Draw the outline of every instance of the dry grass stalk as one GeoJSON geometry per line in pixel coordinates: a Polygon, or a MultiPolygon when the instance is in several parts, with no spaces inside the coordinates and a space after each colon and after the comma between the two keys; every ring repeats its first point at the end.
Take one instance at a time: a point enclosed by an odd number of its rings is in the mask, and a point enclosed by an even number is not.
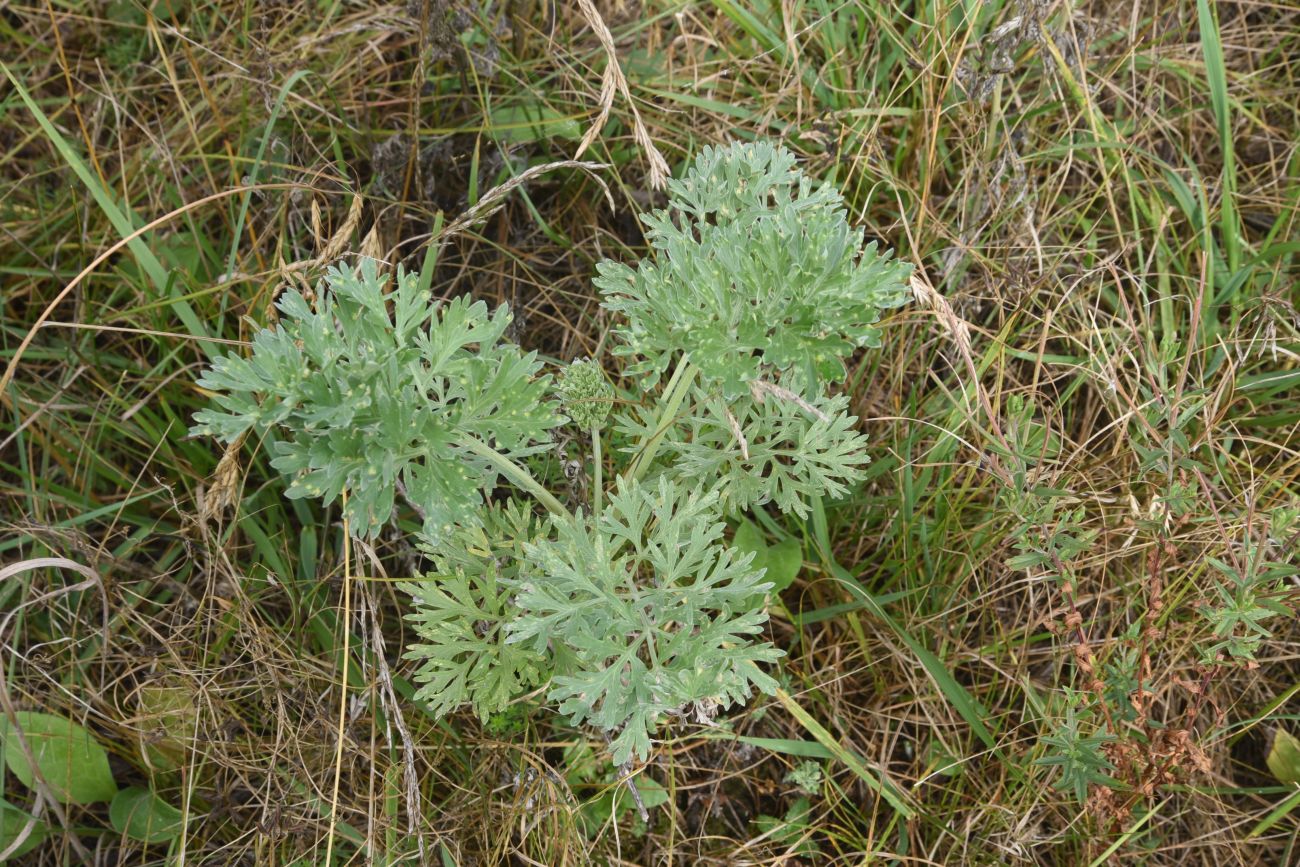
{"type": "Polygon", "coordinates": [[[239,458],[245,437],[241,436],[228,444],[212,475],[209,487],[199,499],[199,515],[201,522],[218,518],[227,510],[235,506],[241,483],[241,468],[239,458]]]}
{"type": "MultiPolygon", "coordinates": [[[[320,251],[318,259],[319,263],[329,263],[339,258],[346,250],[353,234],[360,225],[363,212],[363,198],[360,193],[354,193],[347,215],[339,227],[320,251]]],[[[317,212],[313,209],[313,230],[319,242],[320,236],[317,212]]],[[[316,209],[316,202],[314,198],[311,205],[316,209]]]]}
{"type": "Polygon", "coordinates": [[[534,179],[557,169],[574,168],[587,172],[600,186],[611,208],[615,206],[607,186],[596,172],[608,168],[607,164],[595,162],[572,160],[563,160],[533,166],[486,192],[475,205],[464,212],[454,221],[443,229],[440,238],[444,242],[491,217],[503,207],[510,192],[534,179]]]}
{"type": "Polygon", "coordinates": [[[598,39],[606,56],[606,67],[602,77],[599,114],[582,139],[574,155],[574,159],[579,158],[595,140],[604,126],[611,112],[615,95],[621,93],[631,112],[634,138],[648,164],[650,186],[654,189],[662,189],[671,173],[666,161],[656,146],[643,121],[618,60],[617,52],[612,35],[592,0],[579,0],[579,8],[598,39]]]}

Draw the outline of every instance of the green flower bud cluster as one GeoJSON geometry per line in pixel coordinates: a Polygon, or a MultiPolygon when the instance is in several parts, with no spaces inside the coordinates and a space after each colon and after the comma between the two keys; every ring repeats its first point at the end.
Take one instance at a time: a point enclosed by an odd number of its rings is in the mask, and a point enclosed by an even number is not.
{"type": "Polygon", "coordinates": [[[602,427],[609,414],[614,394],[599,364],[589,358],[572,362],[565,370],[557,388],[564,414],[576,425],[585,430],[602,427]]]}

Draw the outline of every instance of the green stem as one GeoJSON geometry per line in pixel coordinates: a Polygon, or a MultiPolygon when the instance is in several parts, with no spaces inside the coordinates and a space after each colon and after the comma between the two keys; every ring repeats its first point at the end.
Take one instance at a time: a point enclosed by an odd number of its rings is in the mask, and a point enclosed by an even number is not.
{"type": "Polygon", "coordinates": [[[487,461],[491,466],[521,489],[525,490],[557,516],[571,517],[569,511],[528,472],[489,446],[473,437],[467,437],[461,444],[467,449],[487,461]]]}
{"type": "Polygon", "coordinates": [[[593,514],[599,516],[602,510],[603,482],[603,472],[601,448],[601,435],[599,426],[593,425],[590,430],[592,442],[594,466],[593,502],[593,514]]]}
{"type": "Polygon", "coordinates": [[[662,409],[657,418],[655,432],[642,447],[641,451],[625,472],[626,477],[634,481],[642,478],[653,461],[663,440],[675,421],[682,403],[689,392],[697,372],[684,355],[679,362],[661,398],[662,409]]]}

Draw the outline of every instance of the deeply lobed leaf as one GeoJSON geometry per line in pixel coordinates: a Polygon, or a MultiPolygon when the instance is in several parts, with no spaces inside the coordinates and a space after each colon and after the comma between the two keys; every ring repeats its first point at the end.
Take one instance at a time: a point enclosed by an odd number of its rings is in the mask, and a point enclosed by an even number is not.
{"type": "Polygon", "coordinates": [[[604,306],[625,319],[616,332],[622,343],[613,351],[630,359],[629,371],[653,385],[682,352],[700,369],[704,383],[720,385],[728,400],[742,396],[751,382],[774,371],[794,374],[812,385],[844,379],[844,357],[858,348],[878,345],[877,322],[881,310],[904,303],[910,266],[891,259],[848,223],[844,200],[832,185],[816,185],[795,167],[792,153],[771,143],[760,142],[705,149],[682,179],[669,182],[669,207],[643,216],[653,254],[633,268],[614,262],[600,263],[595,284],[605,295],[604,306]]]}
{"type": "Polygon", "coordinates": [[[389,520],[399,488],[424,512],[426,535],[445,538],[457,525],[475,523],[486,492],[497,484],[496,471],[464,447],[469,437],[493,446],[507,458],[520,458],[546,447],[549,429],[560,423],[537,357],[500,341],[511,319],[505,307],[490,315],[485,304],[462,297],[441,305],[420,291],[416,275],[399,272],[391,294],[373,262],[365,259],[357,270],[344,264],[329,270],[313,305],[298,293],[287,293],[280,299],[281,323],[255,335],[250,357],[227,356],[217,359],[198,384],[215,392],[212,408],[196,413],[193,431],[231,442],[249,430],[282,435],[274,444],[273,466],[292,480],[287,496],[319,498],[328,504],[348,490],[347,516],[358,533],[373,535],[389,520]]]}
{"type": "Polygon", "coordinates": [[[518,613],[511,600],[524,545],[539,538],[542,529],[527,510],[512,503],[486,510],[482,527],[462,528],[446,544],[423,546],[438,568],[422,580],[401,585],[411,596],[414,609],[407,617],[419,640],[409,645],[405,657],[418,663],[413,676],[421,686],[415,698],[428,703],[434,712],[442,715],[469,703],[482,721],[505,708],[512,700],[541,682],[551,671],[546,653],[507,641],[506,627],[518,613]]]}
{"type": "Polygon", "coordinates": [[[746,700],[754,687],[770,693],[777,685],[758,665],[781,657],[781,651],[756,639],[768,615],[751,604],[770,587],[751,565],[752,555],[743,555],[723,543],[723,525],[718,518],[716,493],[700,493],[661,478],[655,488],[622,479],[601,513],[586,520],[552,519],[553,537],[526,545],[527,571],[522,573],[517,596],[520,617],[507,627],[510,641],[540,653],[559,644],[571,653],[570,670],[557,673],[549,696],[576,725],[588,721],[612,735],[611,749],[616,763],[648,756],[651,735],[664,717],[692,707],[701,715],[746,700]]]}
{"type": "MultiPolygon", "coordinates": [[[[693,409],[661,446],[671,458],[660,471],[666,476],[713,490],[719,495],[720,509],[733,515],[771,503],[783,512],[807,516],[810,502],[816,496],[843,497],[861,476],[868,461],[866,437],[855,428],[856,419],[847,413],[847,400],[844,396],[806,398],[782,387],[779,394],[750,394],[734,400],[697,388],[693,394],[693,409]]],[[[635,443],[653,434],[652,421],[624,415],[620,428],[635,443]]]]}

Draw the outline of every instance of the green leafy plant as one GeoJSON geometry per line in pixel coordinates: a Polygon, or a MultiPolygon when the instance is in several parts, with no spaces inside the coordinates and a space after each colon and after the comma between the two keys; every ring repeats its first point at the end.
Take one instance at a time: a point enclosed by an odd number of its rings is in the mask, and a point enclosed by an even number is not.
{"type": "Polygon", "coordinates": [[[1070,693],[1064,718],[1053,733],[1042,738],[1048,754],[1037,760],[1037,764],[1059,768],[1058,788],[1072,792],[1079,803],[1084,801],[1091,785],[1118,786],[1119,782],[1109,774],[1116,768],[1102,751],[1104,746],[1115,739],[1115,735],[1099,728],[1085,734],[1090,712],[1078,710],[1084,704],[1077,693],[1070,693]]]}
{"type": "Polygon", "coordinates": [[[769,593],[775,594],[783,591],[793,583],[803,566],[803,551],[799,539],[790,537],[774,545],[766,544],[760,529],[751,521],[742,518],[732,538],[732,545],[743,553],[753,553],[753,566],[764,569],[764,578],[773,585],[769,593]]]}
{"type": "Polygon", "coordinates": [[[1266,759],[1267,768],[1279,782],[1286,784],[1300,784],[1300,740],[1281,727],[1273,732],[1272,745],[1266,759]]]}
{"type": "Polygon", "coordinates": [[[794,855],[804,858],[814,858],[821,853],[820,847],[812,837],[815,826],[812,820],[812,801],[807,797],[797,797],[781,818],[765,814],[757,816],[754,820],[755,826],[760,833],[767,836],[784,847],[791,850],[794,855]]]}
{"type": "Polygon", "coordinates": [[[8,858],[16,859],[31,851],[41,844],[49,834],[48,826],[35,817],[3,800],[0,800],[0,854],[8,852],[8,858]],[[15,848],[9,853],[10,846],[15,848]]]}
{"type": "Polygon", "coordinates": [[[347,493],[344,515],[354,533],[373,536],[392,519],[400,497],[423,519],[417,543],[434,565],[429,574],[408,583],[416,641],[407,648],[422,699],[439,715],[468,704],[485,723],[537,688],[573,723],[593,725],[608,739],[615,763],[646,759],[664,721],[689,717],[707,724],[721,710],[777,687],[763,668],[782,654],[763,639],[767,593],[793,582],[802,560],[798,544],[726,539],[726,519],[769,504],[782,512],[805,516],[817,498],[843,496],[860,477],[868,456],[845,397],[824,391],[844,379],[848,354],[877,344],[880,311],[904,302],[909,271],[851,228],[840,193],[801,174],[790,152],[765,142],[706,149],[680,180],[670,182],[668,208],[644,216],[652,253],[635,267],[602,262],[595,282],[616,321],[614,355],[638,385],[636,399],[617,393],[607,372],[593,359],[574,362],[553,383],[537,356],[504,342],[510,314],[463,298],[439,303],[420,290],[418,277],[401,271],[390,281],[371,262],[331,269],[313,300],[290,292],[280,300],[281,322],[254,338],[251,356],[220,358],[200,381],[216,405],[198,414],[194,431],[234,443],[252,430],[271,441],[272,465],[290,478],[289,496],[333,501],[347,493]],[[594,477],[589,503],[565,503],[535,475],[554,428],[568,422],[589,440],[594,477]],[[545,520],[519,500],[501,501],[503,483],[547,508],[545,520]],[[604,485],[606,436],[616,443],[613,484],[604,485]]]}
{"type": "Polygon", "coordinates": [[[22,733],[21,737],[4,716],[0,714],[0,735],[6,767],[26,786],[35,789],[38,772],[51,797],[63,803],[88,804],[111,800],[118,791],[110,767],[106,750],[84,727],[64,717],[40,712],[18,711],[14,716],[22,733]]]}
{"type": "Polygon", "coordinates": [[[904,303],[910,267],[879,253],[874,243],[864,245],[863,230],[849,226],[842,197],[832,185],[817,185],[797,169],[792,152],[760,141],[723,148],[706,147],[682,179],[669,182],[669,207],[643,216],[653,255],[634,268],[610,261],[598,265],[597,287],[606,295],[605,307],[626,320],[616,332],[622,343],[613,351],[629,361],[628,372],[654,385],[676,359],[688,355],[707,385],[718,385],[729,400],[745,395],[755,383],[771,379],[772,373],[794,371],[804,386],[844,379],[844,357],[859,348],[877,345],[879,310],[904,303]]]}
{"type": "Polygon", "coordinates": [[[483,721],[504,711],[514,697],[537,685],[549,670],[547,654],[510,641],[506,629],[518,614],[518,608],[511,600],[525,555],[524,545],[539,538],[542,528],[527,509],[512,501],[484,511],[482,525],[463,529],[446,544],[424,547],[438,568],[428,580],[404,584],[415,606],[409,619],[420,641],[409,645],[406,656],[419,664],[413,677],[422,685],[416,696],[440,714],[469,703],[483,721]]]}
{"type": "Polygon", "coordinates": [[[575,723],[590,721],[606,732],[619,732],[610,744],[616,764],[649,753],[651,731],[662,716],[692,706],[701,720],[711,720],[717,708],[746,700],[753,686],[772,693],[777,683],[757,667],[782,655],[770,645],[753,643],[768,615],[751,603],[770,587],[750,565],[752,558],[722,544],[723,526],[716,513],[716,494],[692,492],[663,478],[655,489],[621,479],[606,508],[588,523],[552,519],[554,536],[527,546],[527,559],[535,574],[519,584],[519,618],[507,627],[511,640],[541,653],[560,644],[572,657],[571,673],[556,674],[550,696],[575,723]]]}
{"type": "MultiPolygon", "coordinates": [[[[490,314],[485,304],[462,297],[440,305],[419,288],[418,275],[399,272],[392,292],[370,259],[355,269],[342,265],[330,271],[313,304],[296,292],[285,293],[278,302],[282,322],[255,335],[251,358],[220,357],[197,383],[214,391],[215,408],[198,412],[192,434],[210,434],[229,444],[251,431],[287,433],[286,439],[274,443],[272,465],[292,480],[286,496],[319,498],[328,505],[347,490],[350,498],[343,512],[357,530],[373,536],[390,520],[396,493],[401,490],[423,515],[425,535],[434,541],[446,538],[458,524],[476,522],[485,498],[503,472],[516,484],[526,478],[513,463],[546,447],[549,429],[560,423],[537,357],[500,341],[512,318],[504,307],[490,314]]],[[[562,509],[540,486],[531,492],[553,507],[562,509]]]]}
{"type": "MultiPolygon", "coordinates": [[[[1196,616],[1178,624],[1198,651],[1197,692],[1176,714],[1159,707],[1160,694],[1174,678],[1159,675],[1159,637],[1182,616],[1166,598],[1167,563],[1179,557],[1178,527],[1198,521],[1197,502],[1211,497],[1214,455],[1199,425],[1212,395],[1210,389],[1189,389],[1177,367],[1186,350],[1168,333],[1158,346],[1148,346],[1142,356],[1143,376],[1139,381],[1140,406],[1129,421],[1139,474],[1133,486],[1148,497],[1145,509],[1132,495],[1130,514],[1134,537],[1146,536],[1142,557],[1132,559],[1142,604],[1125,628],[1107,633],[1092,628],[1079,602],[1084,563],[1093,556],[1100,524],[1083,504],[1090,498],[1056,487],[1060,443],[1033,403],[1011,396],[1006,403],[1007,437],[999,451],[1007,484],[999,494],[1000,503],[1014,519],[1006,539],[1014,551],[1006,565],[1054,583],[1064,605],[1056,633],[1069,647],[1068,665],[1063,667],[1064,716],[1047,714],[1040,764],[1059,768],[1058,785],[1112,820],[1127,819],[1144,799],[1149,810],[1158,787],[1182,781],[1191,772],[1208,765],[1194,732],[1210,682],[1225,670],[1258,666],[1257,655],[1291,611],[1287,583],[1300,570],[1289,561],[1293,525],[1300,512],[1286,502],[1263,514],[1252,507],[1239,517],[1245,528],[1239,539],[1224,531],[1215,542],[1218,555],[1201,554],[1197,585],[1206,595],[1189,607],[1196,616]]],[[[1227,530],[1223,514],[1214,515],[1218,527],[1227,530]]]]}
{"type": "Polygon", "coordinates": [[[138,841],[149,843],[165,843],[179,836],[183,830],[184,818],[180,811],[149,789],[133,786],[120,790],[110,804],[109,812],[111,824],[118,832],[138,841]]]}
{"type": "Polygon", "coordinates": [[[800,791],[807,795],[816,795],[820,793],[824,780],[824,776],[821,763],[811,760],[802,762],[785,776],[784,781],[793,785],[800,791]]]}
{"type": "Polygon", "coordinates": [[[1218,597],[1217,603],[1206,607],[1205,614],[1216,640],[1202,651],[1205,662],[1211,663],[1225,659],[1237,662],[1253,662],[1262,643],[1274,637],[1270,619],[1289,616],[1292,612],[1282,601],[1286,594],[1284,580],[1300,573],[1300,569],[1291,563],[1271,561],[1269,546],[1247,537],[1241,547],[1241,554],[1233,565],[1214,557],[1208,557],[1207,562],[1222,578],[1213,586],[1218,597]]]}

